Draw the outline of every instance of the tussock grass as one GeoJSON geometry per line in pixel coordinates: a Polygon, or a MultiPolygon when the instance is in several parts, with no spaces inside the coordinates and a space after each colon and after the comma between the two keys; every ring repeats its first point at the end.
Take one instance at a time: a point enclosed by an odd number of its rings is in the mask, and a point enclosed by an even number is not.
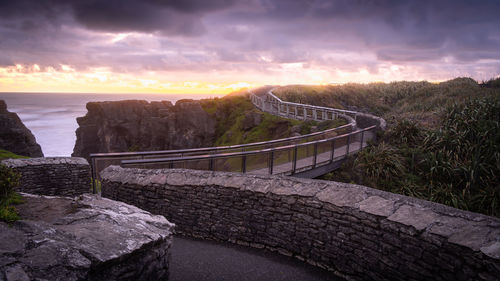
{"type": "Polygon", "coordinates": [[[401,118],[417,122],[422,126],[429,128],[436,128],[440,125],[440,121],[447,108],[457,102],[461,103],[470,98],[477,98],[500,95],[500,87],[495,85],[500,85],[500,78],[480,84],[470,78],[458,78],[441,83],[417,82],[400,81],[402,82],[361,84],[353,83],[341,85],[308,86],[304,85],[296,85],[280,87],[273,92],[283,100],[344,109],[348,109],[375,114],[384,118],[390,123],[401,118]]]}
{"type": "Polygon", "coordinates": [[[381,142],[361,152],[355,157],[350,158],[341,169],[325,176],[326,179],[357,183],[388,191],[416,197],[452,206],[458,208],[500,217],[500,183],[498,175],[500,175],[500,95],[476,98],[474,96],[447,107],[444,111],[438,128],[422,128],[417,123],[402,119],[386,131],[381,142]]]}

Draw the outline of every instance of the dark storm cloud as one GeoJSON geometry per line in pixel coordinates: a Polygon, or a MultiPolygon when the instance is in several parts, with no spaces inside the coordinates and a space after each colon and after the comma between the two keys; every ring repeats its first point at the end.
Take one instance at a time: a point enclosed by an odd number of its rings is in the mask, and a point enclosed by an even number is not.
{"type": "Polygon", "coordinates": [[[260,70],[265,64],[299,62],[309,66],[317,64],[325,67],[355,69],[362,67],[376,73],[378,64],[389,63],[407,64],[428,63],[442,64],[444,58],[452,58],[460,63],[473,65],[478,60],[499,60],[500,40],[500,1],[496,0],[306,0],[187,0],[181,1],[157,0],[0,0],[0,65],[12,62],[52,64],[63,63],[77,66],[107,65],[122,70],[143,68],[149,70],[185,68],[200,69],[220,68],[227,64],[227,68],[254,67],[260,70]],[[153,47],[147,44],[137,47],[121,42],[105,46],[93,36],[102,32],[137,32],[143,34],[153,34],[160,42],[160,46],[153,47]],[[361,58],[349,58],[345,59],[326,57],[331,53],[358,53],[361,58]],[[161,49],[174,52],[173,56],[161,55],[161,49]],[[190,55],[187,51],[199,50],[202,54],[190,55]],[[370,58],[363,61],[362,56],[370,53],[370,58]],[[167,38],[172,41],[167,44],[161,45],[167,38]],[[96,41],[97,46],[88,43],[96,41]]]}
{"type": "Polygon", "coordinates": [[[90,29],[96,30],[116,32],[134,31],[141,32],[158,32],[168,35],[199,35],[204,31],[199,19],[204,13],[229,7],[233,4],[234,0],[217,0],[213,1],[193,0],[176,1],[168,0],[17,0],[13,1],[5,0],[0,0],[0,16],[6,20],[16,19],[24,24],[33,25],[39,23],[52,22],[59,25],[63,14],[70,14],[79,23],[90,29]]]}
{"type": "Polygon", "coordinates": [[[165,34],[199,35],[204,31],[196,15],[186,14],[167,9],[163,7],[158,3],[153,3],[145,1],[129,0],[108,0],[106,1],[91,1],[79,2],[73,6],[74,15],[77,21],[90,29],[114,32],[136,31],[141,32],[161,32],[165,34]]]}

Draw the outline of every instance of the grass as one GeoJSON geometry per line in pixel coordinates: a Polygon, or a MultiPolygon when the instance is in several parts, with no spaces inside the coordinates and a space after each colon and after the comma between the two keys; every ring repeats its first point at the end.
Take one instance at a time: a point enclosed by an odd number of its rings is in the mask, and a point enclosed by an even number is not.
{"type": "Polygon", "coordinates": [[[403,119],[392,125],[384,135],[382,141],[360,152],[356,157],[352,157],[338,170],[324,176],[327,179],[361,184],[388,191],[416,197],[479,213],[500,217],[500,182],[498,176],[500,172],[500,95],[486,96],[480,95],[458,101],[444,109],[438,126],[429,128],[422,127],[419,123],[403,119]]]}
{"type": "Polygon", "coordinates": [[[18,155],[9,151],[2,149],[0,149],[0,160],[8,159],[11,158],[16,159],[25,158],[29,158],[29,157],[18,155]]]}
{"type": "Polygon", "coordinates": [[[317,122],[313,121],[302,121],[287,119],[262,112],[255,108],[248,97],[240,95],[235,95],[217,99],[202,100],[202,106],[205,111],[216,118],[216,138],[214,144],[216,146],[222,146],[251,143],[289,137],[293,134],[292,128],[296,126],[301,135],[311,133],[313,127],[317,126],[319,130],[323,130],[340,126],[346,123],[343,119],[332,121],[317,122]],[[256,124],[252,124],[251,118],[256,116],[261,120],[256,124]]]}
{"type": "Polygon", "coordinates": [[[4,165],[0,165],[0,220],[10,223],[20,219],[16,209],[13,205],[22,203],[22,199],[20,195],[14,192],[14,188],[19,184],[20,175],[12,169],[4,165]]]}
{"type": "Polygon", "coordinates": [[[441,118],[448,107],[457,102],[461,103],[470,98],[476,98],[496,96],[500,95],[500,78],[490,80],[479,84],[471,78],[457,78],[442,83],[418,82],[410,82],[406,81],[387,83],[378,83],[362,84],[352,83],[341,85],[331,85],[315,86],[297,85],[281,87],[273,91],[276,95],[287,101],[317,105],[343,109],[349,109],[364,112],[368,112],[384,118],[390,123],[395,124],[395,120],[404,119],[416,122],[427,128],[439,128],[441,118]]]}
{"type": "Polygon", "coordinates": [[[16,209],[13,205],[17,205],[23,203],[23,198],[18,193],[14,192],[11,193],[11,194],[0,203],[0,221],[4,221],[8,223],[12,223],[20,219],[21,219],[16,209]]]}

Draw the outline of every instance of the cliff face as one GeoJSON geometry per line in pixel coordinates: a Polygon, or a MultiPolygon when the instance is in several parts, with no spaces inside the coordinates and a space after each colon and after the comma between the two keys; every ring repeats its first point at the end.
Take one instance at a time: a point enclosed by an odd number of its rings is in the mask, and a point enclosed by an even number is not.
{"type": "Polygon", "coordinates": [[[214,143],[216,122],[214,117],[208,114],[202,107],[200,101],[180,100],[174,105],[167,101],[150,103],[140,100],[129,100],[125,101],[105,102],[87,102],[87,116],[76,118],[79,126],[76,132],[77,138],[72,156],[87,157],[91,153],[160,150],[203,147],[210,146],[214,143]]]}
{"type": "Polygon", "coordinates": [[[32,157],[44,157],[40,146],[31,132],[22,122],[16,113],[8,112],[6,103],[2,100],[0,100],[0,148],[20,155],[32,157]]]}

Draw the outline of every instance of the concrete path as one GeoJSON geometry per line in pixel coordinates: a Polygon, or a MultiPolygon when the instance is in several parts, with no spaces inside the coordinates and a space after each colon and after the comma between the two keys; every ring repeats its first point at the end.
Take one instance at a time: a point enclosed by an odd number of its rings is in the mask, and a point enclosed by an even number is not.
{"type": "MultiPolygon", "coordinates": [[[[273,168],[273,174],[288,174],[292,172],[293,166],[293,162],[289,162],[281,164],[275,165],[273,168]]],[[[307,170],[312,169],[313,160],[313,156],[309,156],[297,160],[296,170],[307,170]]],[[[323,163],[323,164],[329,161],[331,156],[331,150],[322,153],[318,153],[316,161],[317,165],[323,163]]],[[[347,146],[343,144],[343,146],[335,148],[334,155],[334,160],[338,160],[346,156],[347,146]]],[[[360,142],[351,142],[349,148],[349,153],[352,154],[357,153],[360,149],[360,142]]],[[[269,168],[262,168],[260,169],[250,170],[246,173],[253,174],[269,174],[269,168]]],[[[363,148],[368,146],[367,142],[363,142],[363,148]]]]}
{"type": "Polygon", "coordinates": [[[343,280],[329,272],[302,262],[294,258],[289,257],[263,250],[245,247],[237,245],[175,236],[171,250],[170,271],[170,281],[177,281],[289,281],[336,281],[343,280]]]}

